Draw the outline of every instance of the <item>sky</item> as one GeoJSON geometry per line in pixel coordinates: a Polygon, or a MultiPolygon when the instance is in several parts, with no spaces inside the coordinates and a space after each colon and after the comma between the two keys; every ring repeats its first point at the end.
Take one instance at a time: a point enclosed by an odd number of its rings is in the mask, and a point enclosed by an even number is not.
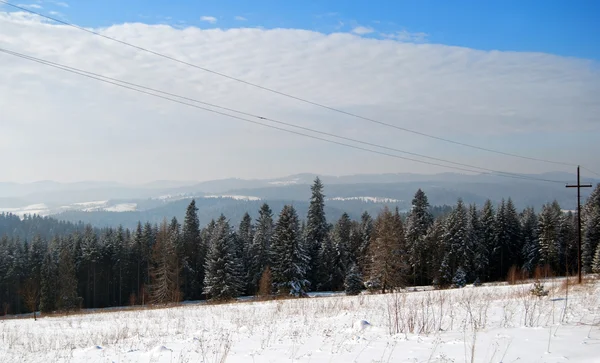
{"type": "MultiPolygon", "coordinates": [[[[13,2],[20,6],[230,76],[382,122],[452,140],[521,155],[583,165],[600,173],[598,134],[600,130],[600,27],[595,19],[600,12],[600,1],[289,1],[105,1],[41,1],[13,2]]],[[[333,175],[400,172],[429,173],[448,172],[452,169],[385,156],[296,135],[144,95],[8,55],[0,52],[0,182],[105,180],[139,183],[155,180],[204,180],[233,177],[262,178],[305,172],[333,175]]],[[[572,167],[503,156],[435,140],[337,113],[161,58],[0,4],[0,48],[272,119],[370,143],[475,166],[519,173],[574,171],[572,167]]],[[[387,150],[400,156],[432,161],[387,150]]]]}

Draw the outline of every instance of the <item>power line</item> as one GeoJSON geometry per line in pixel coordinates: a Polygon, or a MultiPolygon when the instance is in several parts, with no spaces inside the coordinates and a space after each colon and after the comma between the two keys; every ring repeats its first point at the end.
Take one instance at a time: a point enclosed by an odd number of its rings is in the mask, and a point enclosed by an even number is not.
{"type": "Polygon", "coordinates": [[[587,171],[600,177],[600,173],[598,173],[584,166],[581,166],[582,169],[587,170],[587,171]]]}
{"type": "Polygon", "coordinates": [[[478,169],[497,174],[503,174],[526,179],[545,181],[552,181],[545,179],[537,178],[522,174],[507,172],[461,163],[398,149],[334,134],[288,123],[274,119],[230,108],[167,92],[152,88],[129,82],[113,78],[96,73],[68,66],[5,49],[0,48],[0,51],[19,57],[65,70],[71,70],[79,73],[83,73],[140,88],[197,103],[259,119],[303,130],[321,134],[332,137],[361,144],[415,156],[465,167],[478,169]]]}
{"type": "MultiPolygon", "coordinates": [[[[532,177],[524,175],[505,173],[507,172],[483,172],[476,170],[440,164],[401,156],[336,141],[279,127],[218,111],[161,95],[139,89],[143,87],[132,83],[129,85],[118,83],[118,80],[113,81],[81,71],[64,67],[26,55],[0,48],[0,52],[45,65],[106,83],[112,84],[120,87],[151,96],[221,115],[258,125],[306,137],[369,152],[396,158],[425,164],[457,170],[473,173],[477,173],[519,179],[532,180],[565,184],[561,181],[559,181],[532,177]]],[[[307,128],[303,128],[312,132],[321,133],[320,131],[307,128]]],[[[299,126],[283,123],[290,126],[298,127],[299,126]]],[[[386,147],[373,144],[371,144],[377,147],[386,147]]],[[[267,118],[257,116],[267,121],[267,118]]],[[[474,168],[479,168],[474,166],[468,166],[474,168]]],[[[161,91],[155,90],[158,92],[167,93],[161,91]]],[[[173,97],[181,97],[175,95],[173,97]]],[[[328,134],[336,137],[336,135],[328,134]]]]}
{"type": "Polygon", "coordinates": [[[170,56],[139,46],[129,43],[65,21],[10,3],[4,0],[0,0],[0,2],[11,7],[60,23],[121,44],[166,59],[188,66],[256,88],[286,97],[315,106],[366,121],[440,141],[488,152],[523,159],[559,165],[576,166],[576,164],[531,157],[478,146],[457,141],[433,135],[399,126],[360,115],[320,103],[286,93],[219,72],[170,56]]]}
{"type": "MultiPolygon", "coordinates": [[[[9,50],[0,48],[0,52],[66,71],[122,87],[154,96],[159,96],[153,93],[154,92],[189,101],[259,119],[323,135],[370,146],[438,161],[447,163],[486,171],[484,174],[491,174],[520,179],[541,181],[565,184],[565,182],[534,177],[526,175],[495,170],[428,156],[359,140],[342,136],[305,127],[238,110],[231,108],[225,107],[183,96],[125,81],[109,77],[96,73],[83,70],[27,55],[9,50]],[[143,89],[151,92],[144,92],[138,89],[143,89]]],[[[433,163],[424,162],[431,165],[441,166],[451,168],[453,167],[433,163]]],[[[456,168],[454,169],[473,172],[481,172],[468,169],[456,168]]],[[[270,125],[259,123],[245,119],[242,120],[251,122],[270,127],[270,125]]],[[[216,112],[220,114],[241,119],[232,115],[219,112],[216,112]]],[[[197,107],[201,109],[212,112],[216,111],[201,107],[197,107]]],[[[419,162],[423,161],[410,158],[403,158],[409,160],[419,162]]],[[[170,98],[160,97],[173,101],[177,101],[170,98]]],[[[189,106],[195,106],[185,103],[183,103],[189,106]]]]}

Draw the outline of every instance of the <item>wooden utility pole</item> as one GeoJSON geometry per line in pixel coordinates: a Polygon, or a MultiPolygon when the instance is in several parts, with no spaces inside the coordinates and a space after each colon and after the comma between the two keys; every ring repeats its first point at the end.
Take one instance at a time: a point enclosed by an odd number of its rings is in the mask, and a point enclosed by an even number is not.
{"type": "Polygon", "coordinates": [[[581,188],[590,188],[593,186],[590,184],[580,184],[580,165],[577,168],[577,185],[566,185],[567,188],[577,188],[577,206],[578,228],[578,283],[581,284],[582,282],[582,269],[581,248],[582,244],[581,227],[581,206],[580,199],[581,195],[580,192],[581,188]]]}

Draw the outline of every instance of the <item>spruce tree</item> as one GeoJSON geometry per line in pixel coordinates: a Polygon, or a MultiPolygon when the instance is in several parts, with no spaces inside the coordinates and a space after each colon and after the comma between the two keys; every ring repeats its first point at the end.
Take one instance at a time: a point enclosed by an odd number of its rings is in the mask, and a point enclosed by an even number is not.
{"type": "Polygon", "coordinates": [[[497,265],[495,279],[501,279],[506,277],[509,269],[513,265],[522,265],[521,261],[522,243],[519,218],[513,203],[510,197],[506,202],[503,200],[496,216],[496,242],[497,248],[495,258],[499,260],[499,267],[497,265]]]}
{"type": "Polygon", "coordinates": [[[523,212],[521,218],[521,223],[523,242],[522,254],[523,268],[529,272],[532,273],[538,264],[539,256],[538,229],[538,221],[537,216],[533,208],[526,208],[523,212]]]}
{"type": "Polygon", "coordinates": [[[98,267],[101,256],[101,252],[97,234],[96,234],[91,225],[87,225],[84,231],[81,247],[81,266],[85,266],[85,292],[84,299],[86,306],[93,307],[98,307],[97,301],[98,285],[97,287],[98,275],[98,267]]]}
{"type": "Polygon", "coordinates": [[[185,299],[199,299],[202,292],[203,276],[204,267],[202,259],[198,258],[201,251],[202,240],[200,234],[200,227],[195,200],[192,200],[188,206],[185,214],[181,239],[182,248],[183,252],[181,256],[182,276],[183,282],[182,291],[185,299]]]}
{"type": "Polygon", "coordinates": [[[319,260],[320,250],[329,232],[324,209],[325,203],[325,196],[323,193],[323,185],[317,176],[311,188],[312,194],[308,211],[307,221],[305,235],[307,252],[310,259],[307,273],[307,277],[312,286],[317,286],[319,273],[321,264],[319,260]]]}
{"type": "Polygon", "coordinates": [[[489,262],[488,256],[490,255],[486,245],[482,241],[482,233],[483,229],[479,213],[475,204],[469,206],[467,226],[467,232],[469,243],[472,247],[472,276],[474,280],[479,279],[480,282],[484,278],[489,262]]]}
{"type": "Polygon", "coordinates": [[[316,290],[321,291],[330,291],[335,290],[340,281],[340,279],[343,280],[343,275],[337,263],[338,259],[336,248],[332,240],[333,238],[330,233],[325,239],[319,251],[319,260],[320,262],[318,279],[316,290]]]}
{"type": "Polygon", "coordinates": [[[362,276],[358,267],[355,263],[352,263],[345,278],[344,284],[346,295],[356,295],[360,294],[363,289],[363,280],[362,276]]]}
{"type": "Polygon", "coordinates": [[[449,252],[447,263],[449,266],[451,276],[454,276],[455,273],[461,266],[467,277],[472,273],[471,268],[474,255],[474,248],[468,234],[468,227],[467,212],[462,199],[459,199],[457,205],[448,217],[445,228],[444,240],[449,252]]]}
{"type": "Polygon", "coordinates": [[[360,235],[360,243],[358,248],[357,257],[357,261],[359,269],[364,277],[368,271],[369,257],[368,255],[370,247],[371,236],[373,229],[373,220],[369,213],[365,211],[361,216],[359,231],[360,235]]]}
{"type": "Polygon", "coordinates": [[[484,204],[482,211],[480,220],[481,224],[481,230],[480,243],[478,246],[483,259],[486,266],[484,272],[479,274],[478,275],[481,281],[487,281],[497,277],[492,274],[496,269],[497,260],[499,253],[496,237],[496,220],[495,211],[491,202],[488,198],[484,204]]]}
{"type": "Polygon", "coordinates": [[[344,212],[332,230],[330,237],[333,249],[332,268],[332,290],[337,291],[344,289],[344,277],[345,277],[350,265],[350,258],[349,253],[352,222],[348,214],[344,212]]]}
{"type": "Polygon", "coordinates": [[[254,289],[251,283],[250,277],[248,274],[251,262],[250,261],[251,258],[250,253],[254,236],[254,227],[250,216],[246,211],[241,221],[239,226],[236,240],[237,244],[236,250],[244,272],[245,284],[245,293],[250,294],[254,289]]]}
{"type": "Polygon", "coordinates": [[[44,313],[50,313],[56,310],[58,282],[58,266],[53,253],[49,249],[44,255],[44,256],[40,273],[41,280],[40,281],[40,310],[44,313]]]}
{"type": "Polygon", "coordinates": [[[408,259],[414,284],[421,284],[425,283],[425,275],[427,255],[429,254],[424,241],[428,230],[433,223],[433,217],[429,211],[429,205],[427,197],[420,188],[416,193],[412,201],[412,207],[406,222],[406,239],[408,250],[408,259]]]}
{"type": "Polygon", "coordinates": [[[559,266],[561,273],[567,275],[571,272],[576,270],[577,264],[577,221],[574,214],[570,211],[566,213],[562,213],[559,226],[559,238],[561,246],[560,251],[560,259],[559,266]]]}
{"type": "Polygon", "coordinates": [[[467,282],[467,274],[463,267],[462,266],[457,269],[457,270],[453,278],[452,282],[455,287],[461,288],[466,286],[467,282]]]}
{"type": "Polygon", "coordinates": [[[263,273],[269,264],[269,253],[273,231],[273,217],[272,212],[268,204],[264,203],[259,210],[259,216],[256,222],[256,228],[250,249],[249,259],[250,261],[248,271],[251,288],[250,294],[258,290],[260,280],[263,273]]]}
{"type": "Polygon", "coordinates": [[[445,278],[450,272],[442,268],[445,257],[448,255],[444,239],[445,227],[446,224],[445,217],[438,217],[429,229],[427,234],[425,237],[425,241],[427,248],[430,253],[426,262],[427,275],[428,281],[437,286],[447,285],[451,280],[445,278]]]}
{"type": "Polygon", "coordinates": [[[77,279],[74,259],[72,255],[71,250],[67,244],[60,251],[58,259],[58,276],[57,309],[68,312],[71,311],[78,310],[81,304],[81,300],[77,293],[77,279]]]}
{"type": "Polygon", "coordinates": [[[271,246],[271,262],[272,280],[277,289],[279,294],[289,294],[297,296],[301,296],[305,295],[309,286],[309,282],[306,278],[307,265],[309,262],[309,258],[301,242],[299,221],[295,208],[290,205],[286,205],[282,210],[276,223],[271,246]]]}
{"type": "Polygon", "coordinates": [[[561,211],[560,207],[555,200],[553,203],[544,205],[539,217],[538,227],[539,260],[541,265],[547,265],[551,267],[553,271],[557,271],[559,266],[560,258],[561,241],[560,240],[560,229],[561,211]]]}
{"type": "Polygon", "coordinates": [[[234,236],[233,232],[225,216],[221,215],[216,223],[212,232],[207,255],[205,267],[204,293],[208,295],[211,300],[218,301],[226,301],[239,297],[244,287],[243,280],[243,272],[236,251],[234,236]]]}
{"type": "Polygon", "coordinates": [[[153,246],[152,251],[151,289],[150,291],[152,303],[157,304],[164,304],[176,302],[180,301],[180,294],[179,277],[180,267],[177,252],[177,246],[179,235],[179,227],[176,220],[170,227],[165,219],[161,224],[156,235],[156,241],[153,246]]]}
{"type": "Polygon", "coordinates": [[[600,244],[597,245],[595,253],[594,258],[592,262],[592,271],[595,273],[600,273],[600,244]]]}
{"type": "Polygon", "coordinates": [[[585,205],[584,212],[582,216],[583,221],[582,232],[582,270],[584,273],[588,273],[592,271],[592,266],[595,252],[600,244],[600,183],[599,183],[589,197],[585,205]]]}

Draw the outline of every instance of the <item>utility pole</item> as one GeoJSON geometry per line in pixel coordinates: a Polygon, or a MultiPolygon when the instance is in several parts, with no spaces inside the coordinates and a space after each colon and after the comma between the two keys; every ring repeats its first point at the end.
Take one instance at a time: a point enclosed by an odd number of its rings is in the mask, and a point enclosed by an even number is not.
{"type": "Polygon", "coordinates": [[[580,192],[581,188],[590,188],[593,186],[590,184],[580,184],[580,165],[577,168],[577,185],[566,185],[567,188],[577,188],[577,205],[578,227],[578,283],[581,284],[582,282],[582,269],[581,248],[582,244],[581,227],[581,209],[580,196],[581,198],[580,192]]]}

